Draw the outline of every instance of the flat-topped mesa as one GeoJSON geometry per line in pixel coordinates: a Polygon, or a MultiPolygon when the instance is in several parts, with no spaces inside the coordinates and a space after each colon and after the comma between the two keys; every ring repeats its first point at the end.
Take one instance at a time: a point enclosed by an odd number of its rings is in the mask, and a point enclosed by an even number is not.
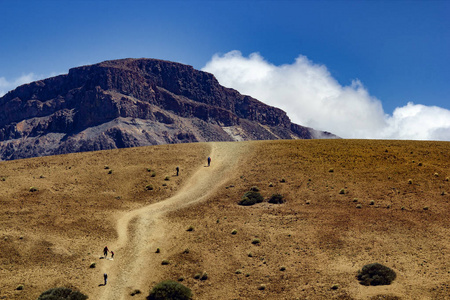
{"type": "Polygon", "coordinates": [[[284,111],[267,105],[249,96],[242,95],[235,90],[221,86],[212,74],[196,70],[191,66],[167,61],[152,59],[121,59],[70,69],[68,75],[62,75],[30,83],[19,87],[0,98],[0,159],[4,160],[63,153],[182,142],[308,138],[336,138],[332,134],[318,131],[292,123],[284,111]]]}

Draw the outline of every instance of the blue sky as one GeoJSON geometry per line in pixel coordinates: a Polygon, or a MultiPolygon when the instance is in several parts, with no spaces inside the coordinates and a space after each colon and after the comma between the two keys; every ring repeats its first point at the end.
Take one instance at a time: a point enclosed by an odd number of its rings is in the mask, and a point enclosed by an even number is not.
{"type": "MultiPolygon", "coordinates": [[[[340,93],[336,101],[344,101],[348,106],[358,106],[358,100],[346,102],[346,96],[349,89],[355,94],[367,94],[365,101],[369,103],[370,109],[379,109],[380,119],[372,124],[391,124],[383,136],[366,135],[367,130],[377,130],[377,125],[357,134],[348,134],[348,137],[434,139],[450,140],[450,100],[450,1],[264,1],[260,0],[172,1],[50,1],[0,0],[0,93],[4,93],[21,83],[67,72],[69,68],[114,59],[130,57],[143,57],[163,59],[184,63],[214,73],[221,83],[253,96],[269,104],[283,108],[295,122],[334,132],[337,127],[347,130],[352,124],[320,123],[327,116],[311,110],[313,121],[297,113],[306,102],[286,94],[284,101],[277,102],[277,93],[272,94],[270,99],[262,99],[266,93],[249,77],[248,85],[242,87],[242,75],[225,69],[219,63],[247,65],[246,74],[255,74],[259,67],[268,67],[272,75],[263,79],[274,81],[275,74],[281,90],[303,84],[304,76],[286,77],[288,73],[316,71],[314,78],[318,80],[309,91],[332,91],[327,97],[340,93]],[[429,121],[432,114],[439,114],[440,127],[431,129],[433,133],[406,135],[396,133],[402,125],[404,130],[413,123],[429,121]],[[405,122],[395,118],[397,108],[403,116],[419,109],[422,118],[405,122]],[[298,58],[304,59],[302,66],[298,66],[298,58]],[[326,82],[318,88],[318,82],[326,82]]],[[[362,116],[359,120],[352,120],[353,124],[361,124],[370,112],[351,111],[362,116]]]]}

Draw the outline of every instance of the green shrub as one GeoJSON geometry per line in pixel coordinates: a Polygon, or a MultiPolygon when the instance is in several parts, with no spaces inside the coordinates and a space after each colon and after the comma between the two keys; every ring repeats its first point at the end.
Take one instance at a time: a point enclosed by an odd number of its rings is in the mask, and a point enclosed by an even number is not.
{"type": "Polygon", "coordinates": [[[96,263],[94,262],[92,262],[89,267],[90,268],[96,268],[96,263]]]}
{"type": "Polygon", "coordinates": [[[250,188],[250,191],[259,192],[259,188],[256,186],[254,186],[250,188]]]}
{"type": "Polygon", "coordinates": [[[23,290],[24,289],[24,285],[21,284],[17,286],[16,289],[17,290],[23,290]]]}
{"type": "Polygon", "coordinates": [[[237,230],[235,229],[234,228],[231,232],[232,235],[236,235],[237,234],[237,230]]]}
{"type": "Polygon", "coordinates": [[[132,290],[134,291],[129,294],[132,296],[134,296],[142,293],[141,292],[139,289],[134,289],[136,290],[132,290]]]}
{"type": "Polygon", "coordinates": [[[283,178],[279,181],[282,183],[285,183],[286,182],[285,178],[283,178]]]}
{"type": "Polygon", "coordinates": [[[109,169],[110,168],[107,164],[106,166],[105,164],[104,169],[109,169]]]}
{"type": "Polygon", "coordinates": [[[369,203],[369,205],[374,205],[375,203],[374,199],[373,201],[372,199],[369,203]]]}
{"type": "Polygon", "coordinates": [[[339,192],[339,194],[345,194],[346,190],[345,192],[345,189],[341,189],[339,192]]]}
{"type": "Polygon", "coordinates": [[[408,181],[408,184],[412,184],[413,182],[412,178],[411,180],[410,178],[408,181]]]}
{"type": "Polygon", "coordinates": [[[396,277],[396,273],[390,268],[385,266],[378,263],[373,263],[364,266],[358,273],[357,278],[360,282],[360,284],[368,286],[370,285],[374,286],[381,285],[387,285],[391,284],[396,277]]]}
{"type": "Polygon", "coordinates": [[[235,272],[235,274],[242,274],[242,270],[241,269],[237,269],[235,272]]]}
{"type": "Polygon", "coordinates": [[[332,291],[333,290],[337,290],[339,287],[339,285],[337,284],[335,284],[331,286],[332,291]]]}
{"type": "Polygon", "coordinates": [[[263,197],[259,192],[253,191],[248,191],[243,195],[241,199],[238,203],[239,205],[248,206],[263,202],[264,198],[263,197]]]}
{"type": "Polygon", "coordinates": [[[334,172],[334,170],[335,169],[331,168],[329,170],[330,173],[334,172]]]}
{"type": "Polygon", "coordinates": [[[30,192],[34,192],[38,191],[38,188],[33,186],[32,187],[31,186],[29,190],[30,192]]]}
{"type": "Polygon", "coordinates": [[[170,179],[170,176],[165,176],[164,180],[167,181],[171,180],[170,179]]]}
{"type": "Polygon", "coordinates": [[[50,289],[41,294],[37,299],[38,300],[84,300],[88,299],[88,297],[80,292],[78,291],[73,291],[72,289],[63,287],[60,287],[56,288],[50,289]]]}
{"type": "Polygon", "coordinates": [[[169,299],[176,300],[191,300],[193,297],[191,290],[182,284],[171,280],[166,280],[161,282],[154,286],[149,295],[146,299],[149,300],[165,300],[169,299]]]}
{"type": "Polygon", "coordinates": [[[260,239],[256,238],[252,240],[252,244],[257,245],[261,244],[260,243],[260,239]]]}
{"type": "Polygon", "coordinates": [[[156,172],[152,172],[151,175],[151,177],[155,177],[156,176],[156,172]]]}
{"type": "Polygon", "coordinates": [[[208,275],[206,271],[204,271],[200,278],[200,280],[202,280],[203,281],[208,279],[208,275]]]}
{"type": "Polygon", "coordinates": [[[261,284],[258,286],[258,290],[265,290],[266,288],[267,287],[263,284],[261,284]]]}
{"type": "Polygon", "coordinates": [[[113,172],[113,170],[109,170],[108,173],[108,174],[112,174],[113,172]]]}
{"type": "Polygon", "coordinates": [[[285,202],[282,195],[280,194],[274,194],[269,198],[268,202],[274,204],[281,204],[285,202]]]}
{"type": "Polygon", "coordinates": [[[286,269],[286,267],[282,266],[280,267],[280,271],[285,271],[286,269]]]}
{"type": "Polygon", "coordinates": [[[357,204],[356,207],[356,208],[361,209],[362,207],[362,205],[361,204],[357,204]]]}
{"type": "Polygon", "coordinates": [[[153,185],[149,184],[150,185],[146,185],[145,189],[146,187],[146,190],[153,190],[154,189],[153,185]]]}
{"type": "Polygon", "coordinates": [[[193,231],[194,231],[194,227],[193,226],[189,226],[186,231],[190,231],[188,232],[193,231]]]}
{"type": "Polygon", "coordinates": [[[170,264],[169,260],[165,259],[163,259],[161,263],[163,265],[169,265],[170,264]]]}
{"type": "Polygon", "coordinates": [[[273,187],[274,186],[272,182],[270,184],[269,182],[269,187],[273,187]]]}
{"type": "Polygon", "coordinates": [[[157,248],[155,252],[156,253],[160,253],[160,248],[157,248]]]}
{"type": "Polygon", "coordinates": [[[200,273],[196,273],[194,276],[194,279],[200,279],[201,275],[200,273]]]}

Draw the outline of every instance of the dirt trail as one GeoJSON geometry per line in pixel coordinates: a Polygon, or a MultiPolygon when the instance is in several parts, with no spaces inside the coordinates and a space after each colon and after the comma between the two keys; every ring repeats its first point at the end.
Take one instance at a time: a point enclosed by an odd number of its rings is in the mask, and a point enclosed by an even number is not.
{"type": "Polygon", "coordinates": [[[119,218],[117,224],[118,240],[109,247],[115,251],[115,260],[111,261],[107,260],[103,262],[99,278],[101,282],[101,274],[108,273],[108,285],[94,288],[93,299],[108,300],[126,299],[134,288],[138,288],[144,293],[148,292],[149,286],[147,286],[153,275],[151,271],[156,269],[160,262],[151,261],[150,257],[157,247],[165,246],[165,234],[169,229],[164,221],[164,215],[168,212],[176,210],[206,199],[214,193],[216,189],[226,182],[230,174],[237,165],[239,158],[245,151],[240,143],[211,143],[211,154],[212,162],[210,167],[206,167],[206,161],[174,196],[163,201],[128,212],[119,218]]]}

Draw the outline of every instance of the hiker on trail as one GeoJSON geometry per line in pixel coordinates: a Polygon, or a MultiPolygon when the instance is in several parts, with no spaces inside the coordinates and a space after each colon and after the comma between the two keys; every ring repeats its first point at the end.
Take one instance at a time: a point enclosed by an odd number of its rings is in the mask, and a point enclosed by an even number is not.
{"type": "Polygon", "coordinates": [[[176,170],[176,176],[180,175],[179,174],[179,168],[177,165],[176,170]]]}
{"type": "Polygon", "coordinates": [[[104,285],[108,284],[107,283],[107,279],[108,277],[107,273],[105,273],[103,274],[104,280],[104,285]]]}
{"type": "Polygon", "coordinates": [[[209,157],[207,158],[208,166],[209,167],[211,162],[211,158],[209,157]]]}
{"type": "Polygon", "coordinates": [[[111,252],[111,257],[113,260],[114,256],[114,252],[113,251],[109,251],[111,252]]]}
{"type": "Polygon", "coordinates": [[[107,246],[105,246],[103,252],[105,258],[106,258],[109,251],[107,246]]]}

